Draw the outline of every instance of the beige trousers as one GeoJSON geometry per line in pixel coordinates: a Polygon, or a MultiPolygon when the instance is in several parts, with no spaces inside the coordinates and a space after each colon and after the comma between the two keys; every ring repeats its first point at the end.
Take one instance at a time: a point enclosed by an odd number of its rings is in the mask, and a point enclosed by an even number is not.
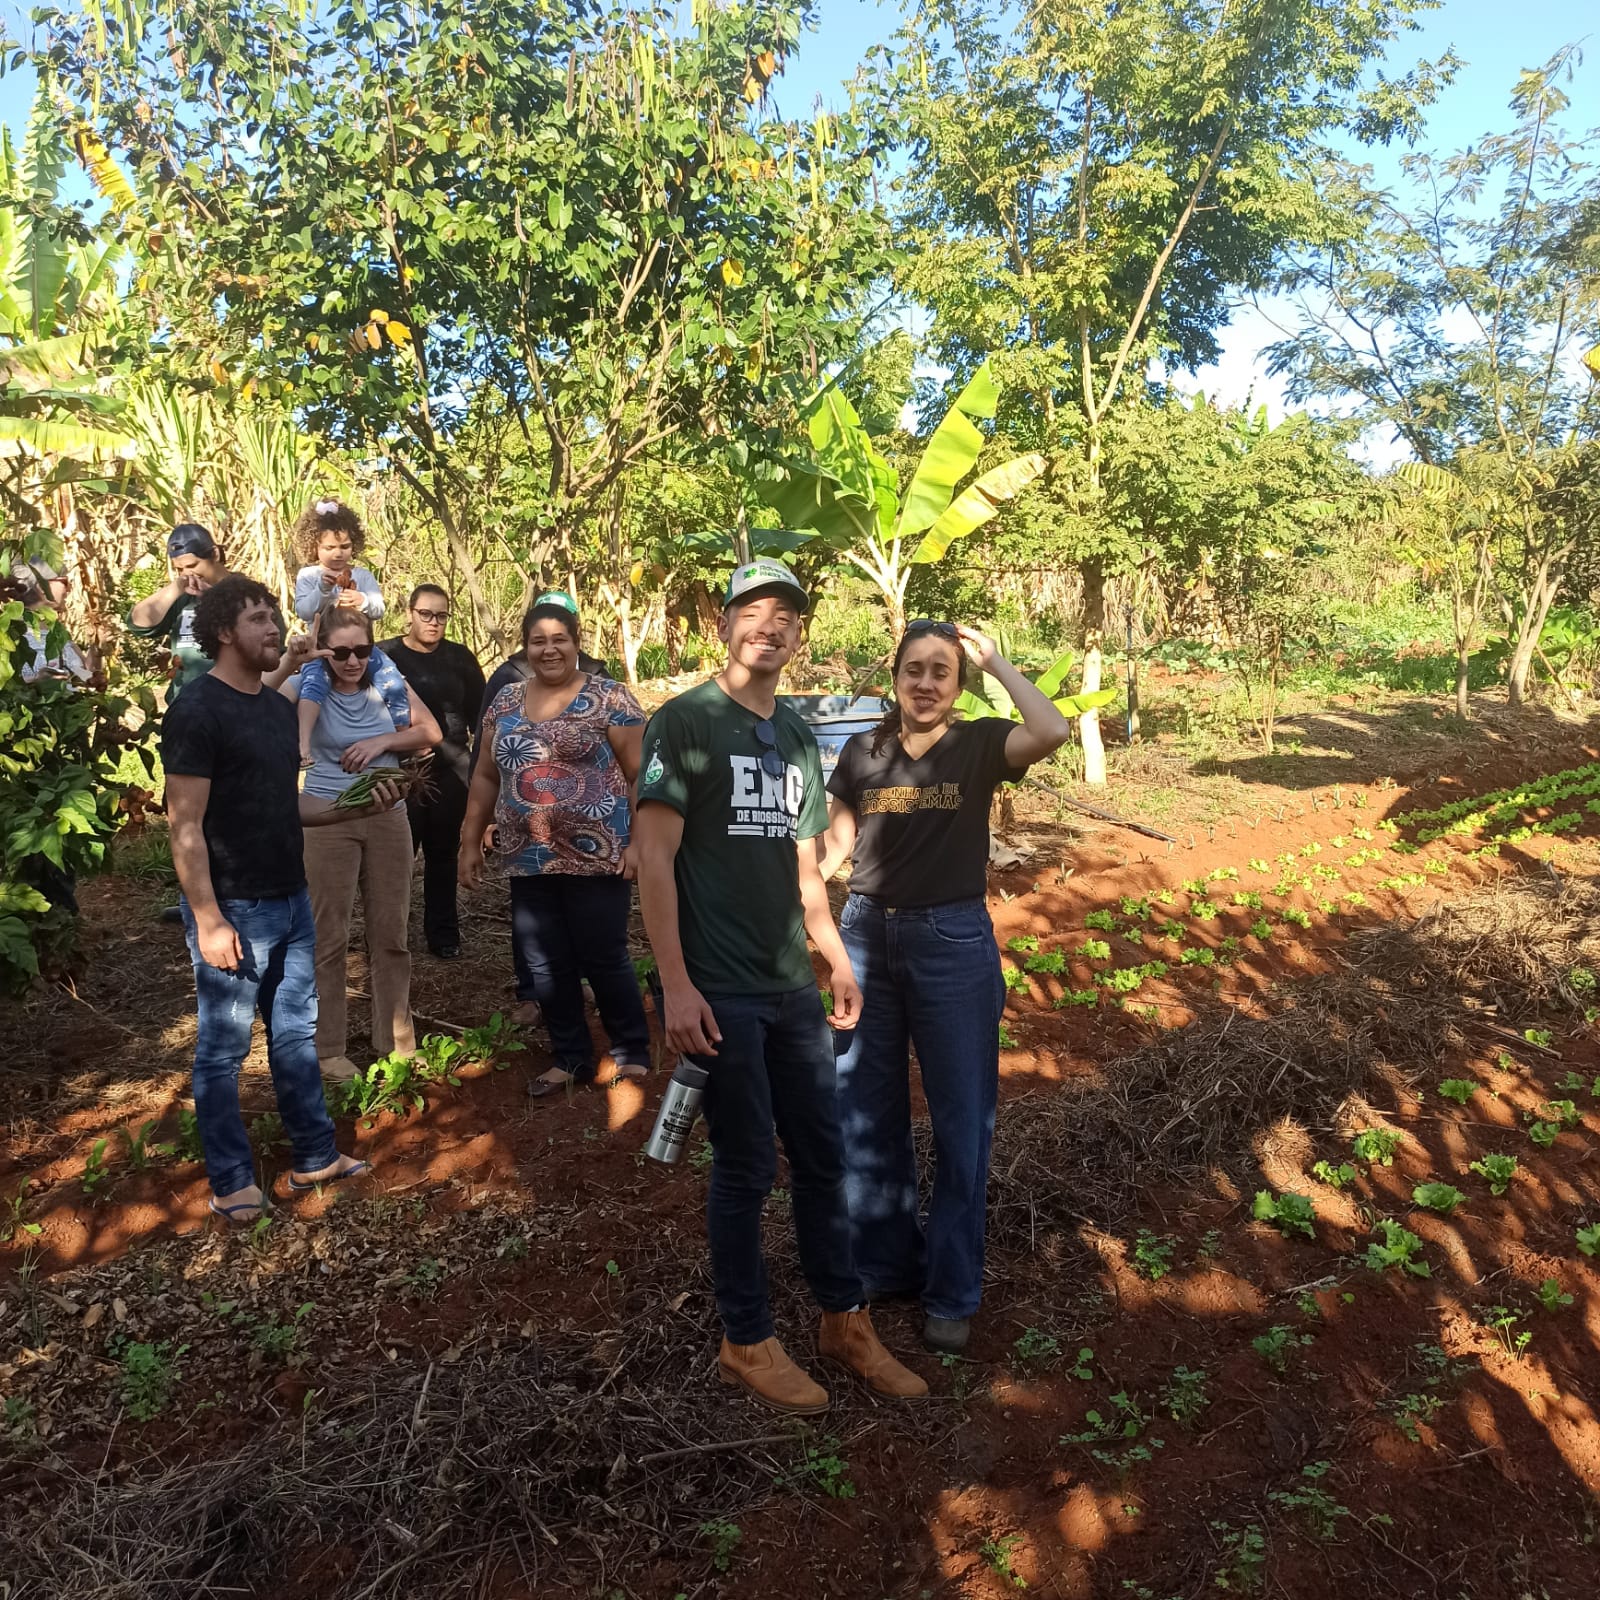
{"type": "Polygon", "coordinates": [[[406,809],[402,806],[387,812],[304,829],[304,856],[315,927],[315,969],[318,1004],[315,1053],[322,1062],[347,1054],[347,962],[351,917],[359,887],[364,918],[372,1000],[371,1044],[379,1054],[415,1052],[415,1037],[409,997],[410,963],[408,936],[413,846],[406,809]]]}

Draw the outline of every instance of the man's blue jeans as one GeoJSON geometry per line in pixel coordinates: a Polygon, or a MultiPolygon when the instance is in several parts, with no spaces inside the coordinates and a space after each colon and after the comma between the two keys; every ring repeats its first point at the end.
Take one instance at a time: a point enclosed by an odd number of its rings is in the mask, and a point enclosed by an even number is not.
{"type": "Polygon", "coordinates": [[[257,900],[221,900],[218,909],[237,932],[243,956],[236,972],[211,967],[200,955],[195,920],[186,899],[179,901],[196,978],[198,1023],[193,1075],[195,1109],[209,1182],[214,1195],[232,1194],[255,1182],[253,1157],[240,1109],[237,1080],[250,1046],[253,1019],[259,1008],[266,1032],[269,1063],[279,1112],[290,1143],[294,1171],[313,1172],[330,1166],[337,1157],[334,1126],[326,1108],[315,1047],[316,1003],[313,918],[307,890],[292,896],[257,900]]]}
{"type": "Polygon", "coordinates": [[[706,994],[722,1036],[715,1055],[689,1058],[711,1073],[702,1104],[714,1157],[707,1201],[708,1238],[716,1300],[727,1337],[734,1344],[757,1344],[774,1334],[762,1246],[762,1212],[778,1171],[774,1127],[788,1157],[793,1218],[802,1270],[815,1299],[824,1311],[848,1311],[867,1302],[851,1260],[832,1037],[816,987],[768,995],[706,994]]]}
{"type": "Polygon", "coordinates": [[[919,1293],[927,1313],[943,1318],[969,1318],[980,1305],[984,1258],[986,1191],[998,1085],[998,1031],[1006,993],[991,922],[981,900],[895,910],[865,896],[850,895],[841,915],[839,928],[865,999],[862,1017],[837,1065],[854,1258],[870,1294],[919,1293]],[[926,1236],[919,1217],[918,1179],[911,1123],[908,1043],[915,1046],[934,1139],[935,1167],[926,1236]]]}

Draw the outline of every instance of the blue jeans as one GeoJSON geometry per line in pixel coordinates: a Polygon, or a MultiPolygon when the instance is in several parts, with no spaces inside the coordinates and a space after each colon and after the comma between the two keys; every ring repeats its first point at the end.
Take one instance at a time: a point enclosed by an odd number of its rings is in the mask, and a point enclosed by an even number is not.
{"type": "Polygon", "coordinates": [[[989,914],[980,900],[905,910],[852,893],[840,915],[840,932],[865,998],[862,1016],[837,1064],[854,1257],[871,1294],[917,1293],[929,1315],[955,1319],[970,1317],[980,1305],[984,1259],[986,1191],[998,1085],[998,1031],[1006,992],[989,914]],[[911,1123],[908,1043],[916,1052],[934,1140],[935,1166],[926,1235],[919,1216],[918,1177],[911,1123]]]}
{"type": "Polygon", "coordinates": [[[511,878],[511,918],[518,997],[538,1001],[558,1065],[582,1082],[595,1078],[596,1058],[585,1010],[581,981],[587,977],[617,1066],[651,1067],[648,1024],[626,937],[634,887],[624,877],[544,874],[511,878]]]}
{"type": "Polygon", "coordinates": [[[209,1183],[215,1196],[237,1192],[255,1182],[253,1155],[240,1110],[237,1079],[250,1046],[253,1019],[259,1008],[265,1028],[270,1069],[278,1108],[291,1148],[294,1171],[311,1172],[330,1166],[336,1158],[335,1129],[326,1108],[314,1040],[317,1013],[313,921],[309,892],[303,889],[293,896],[255,900],[221,900],[218,908],[237,933],[242,952],[240,967],[231,973],[208,965],[200,955],[195,919],[185,898],[180,904],[196,980],[198,1022],[193,1074],[195,1109],[209,1183]]]}
{"type": "Polygon", "coordinates": [[[728,1340],[737,1344],[758,1344],[774,1333],[761,1240],[763,1208],[778,1171],[774,1126],[789,1162],[792,1209],[802,1272],[823,1311],[847,1311],[865,1303],[866,1293],[852,1264],[831,1035],[816,987],[808,987],[771,995],[706,994],[722,1036],[715,1055],[689,1058],[711,1072],[702,1106],[714,1156],[707,1200],[708,1237],[716,1300],[728,1340]]]}

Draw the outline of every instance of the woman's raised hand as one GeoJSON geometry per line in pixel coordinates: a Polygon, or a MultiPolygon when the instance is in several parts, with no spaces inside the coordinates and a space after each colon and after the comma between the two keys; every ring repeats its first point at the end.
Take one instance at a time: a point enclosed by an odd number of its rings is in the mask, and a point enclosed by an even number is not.
{"type": "Polygon", "coordinates": [[[963,648],[972,664],[980,670],[987,671],[999,657],[999,651],[994,641],[979,631],[958,622],[955,626],[963,648]]]}

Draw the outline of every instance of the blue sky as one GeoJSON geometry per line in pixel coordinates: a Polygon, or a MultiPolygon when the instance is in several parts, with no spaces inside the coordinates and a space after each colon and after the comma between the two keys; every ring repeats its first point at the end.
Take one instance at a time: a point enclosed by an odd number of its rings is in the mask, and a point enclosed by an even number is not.
{"type": "MultiPolygon", "coordinates": [[[[1454,149],[1507,122],[1507,97],[1518,70],[1545,63],[1563,44],[1587,38],[1593,47],[1591,65],[1580,67],[1569,89],[1572,104],[1565,122],[1570,132],[1600,127],[1600,14],[1593,0],[1448,0],[1395,48],[1396,71],[1423,55],[1436,57],[1452,46],[1466,65],[1431,113],[1425,144],[1432,149],[1454,149]]],[[[780,111],[789,116],[804,115],[819,97],[827,104],[843,104],[844,86],[873,45],[889,41],[899,23],[898,7],[866,0],[820,0],[820,28],[806,39],[774,87],[780,111]]],[[[1279,386],[1266,376],[1258,352],[1278,333],[1255,308],[1242,307],[1224,336],[1221,361],[1197,374],[1198,383],[1219,400],[1238,403],[1250,395],[1280,413],[1284,406],[1279,386]]],[[[0,77],[0,117],[19,135],[33,91],[31,72],[0,77]]],[[[0,0],[0,20],[14,37],[27,37],[25,11],[13,0],[0,0]]],[[[1398,152],[1375,152],[1371,157],[1381,177],[1395,176],[1398,152]]]]}

